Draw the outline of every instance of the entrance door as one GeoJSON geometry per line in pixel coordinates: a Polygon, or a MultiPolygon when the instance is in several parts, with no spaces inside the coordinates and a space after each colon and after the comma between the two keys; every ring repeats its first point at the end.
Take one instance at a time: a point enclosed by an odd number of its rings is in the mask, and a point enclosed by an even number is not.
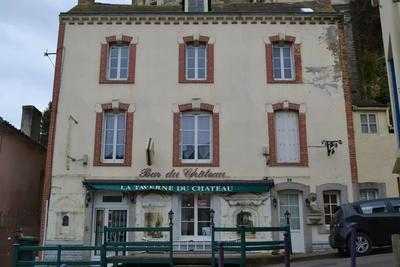
{"type": "Polygon", "coordinates": [[[211,202],[210,195],[202,194],[185,194],[181,196],[181,236],[182,240],[193,241],[203,241],[210,240],[211,231],[210,226],[210,218],[211,202]]]}
{"type": "Polygon", "coordinates": [[[298,191],[294,190],[287,190],[279,192],[279,216],[281,225],[286,225],[286,221],[285,214],[288,210],[290,214],[291,239],[293,252],[305,252],[304,235],[303,214],[302,197],[302,193],[298,191]]]}

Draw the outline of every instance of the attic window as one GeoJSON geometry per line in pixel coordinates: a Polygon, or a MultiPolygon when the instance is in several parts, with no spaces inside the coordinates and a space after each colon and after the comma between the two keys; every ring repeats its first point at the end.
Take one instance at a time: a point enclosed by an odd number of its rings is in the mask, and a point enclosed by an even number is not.
{"type": "Polygon", "coordinates": [[[315,11],[311,8],[301,8],[301,11],[305,13],[312,13],[315,11]]]}

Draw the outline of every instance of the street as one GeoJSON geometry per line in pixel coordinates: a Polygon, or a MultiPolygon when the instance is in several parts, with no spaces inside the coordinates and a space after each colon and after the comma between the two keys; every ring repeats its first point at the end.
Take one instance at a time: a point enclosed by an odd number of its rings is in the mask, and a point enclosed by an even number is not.
{"type": "MultiPolygon", "coordinates": [[[[380,267],[382,266],[387,267],[391,267],[395,266],[394,262],[393,253],[386,251],[377,251],[371,255],[357,258],[357,267],[380,267]]],[[[329,267],[350,267],[351,261],[349,257],[344,258],[342,257],[337,256],[333,257],[327,257],[326,259],[322,259],[305,261],[300,261],[291,263],[291,267],[322,267],[320,266],[329,267]]],[[[276,267],[281,267],[285,264],[279,264],[277,265],[269,265],[276,267]]]]}

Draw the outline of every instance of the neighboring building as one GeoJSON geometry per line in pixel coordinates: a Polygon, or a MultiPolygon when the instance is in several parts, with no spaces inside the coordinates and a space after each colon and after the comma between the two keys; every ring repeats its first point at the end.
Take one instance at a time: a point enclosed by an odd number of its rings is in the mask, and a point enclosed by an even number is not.
{"type": "Polygon", "coordinates": [[[396,158],[396,143],[395,136],[393,132],[393,127],[391,124],[389,110],[387,106],[382,104],[376,103],[372,101],[359,101],[353,103],[353,117],[355,133],[356,152],[357,156],[358,178],[358,197],[354,198],[365,199],[371,199],[387,197],[399,197],[399,181],[398,176],[392,173],[393,165],[396,158]]]}
{"type": "Polygon", "coordinates": [[[39,136],[30,137],[24,133],[40,133],[40,122],[35,119],[41,117],[41,113],[34,106],[24,106],[21,124],[24,131],[17,129],[0,117],[0,226],[0,258],[1,266],[11,266],[11,246],[19,234],[39,237],[41,195],[43,188],[44,170],[46,150],[44,146],[34,140],[39,140],[39,136]]]}
{"type": "Polygon", "coordinates": [[[374,0],[373,2],[380,8],[382,31],[382,35],[384,46],[388,76],[393,117],[394,125],[394,130],[396,138],[396,143],[397,155],[393,170],[394,173],[400,174],[400,103],[399,93],[400,83],[400,34],[399,30],[400,20],[400,1],[396,0],[382,0],[384,1],[374,0]]]}
{"type": "Polygon", "coordinates": [[[45,206],[48,215],[43,221],[43,244],[99,244],[103,240],[102,231],[103,226],[146,226],[165,225],[171,208],[174,213],[174,234],[176,251],[209,249],[210,209],[214,209],[216,225],[234,226],[240,220],[259,226],[278,225],[285,222],[284,211],[290,211],[294,252],[305,252],[320,244],[327,244],[330,220],[338,205],[353,200],[358,181],[351,98],[351,87],[343,16],[326,1],[281,1],[277,3],[253,3],[237,1],[228,5],[218,1],[184,1],[184,7],[174,0],[163,4],[159,1],[125,5],[103,4],[80,0],[78,5],[60,16],[60,21],[46,177],[45,206]]]}

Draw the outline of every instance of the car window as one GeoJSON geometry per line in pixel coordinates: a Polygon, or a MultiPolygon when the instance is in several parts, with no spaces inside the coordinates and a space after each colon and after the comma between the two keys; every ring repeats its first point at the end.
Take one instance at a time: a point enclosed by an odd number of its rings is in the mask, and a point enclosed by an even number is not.
{"type": "Polygon", "coordinates": [[[400,199],[392,199],[394,200],[389,200],[390,203],[392,207],[394,212],[399,213],[400,213],[400,199]]]}
{"type": "Polygon", "coordinates": [[[377,201],[362,203],[358,206],[360,206],[360,210],[362,214],[372,214],[383,213],[387,212],[387,209],[385,201],[381,200],[382,201],[377,201]]]}

